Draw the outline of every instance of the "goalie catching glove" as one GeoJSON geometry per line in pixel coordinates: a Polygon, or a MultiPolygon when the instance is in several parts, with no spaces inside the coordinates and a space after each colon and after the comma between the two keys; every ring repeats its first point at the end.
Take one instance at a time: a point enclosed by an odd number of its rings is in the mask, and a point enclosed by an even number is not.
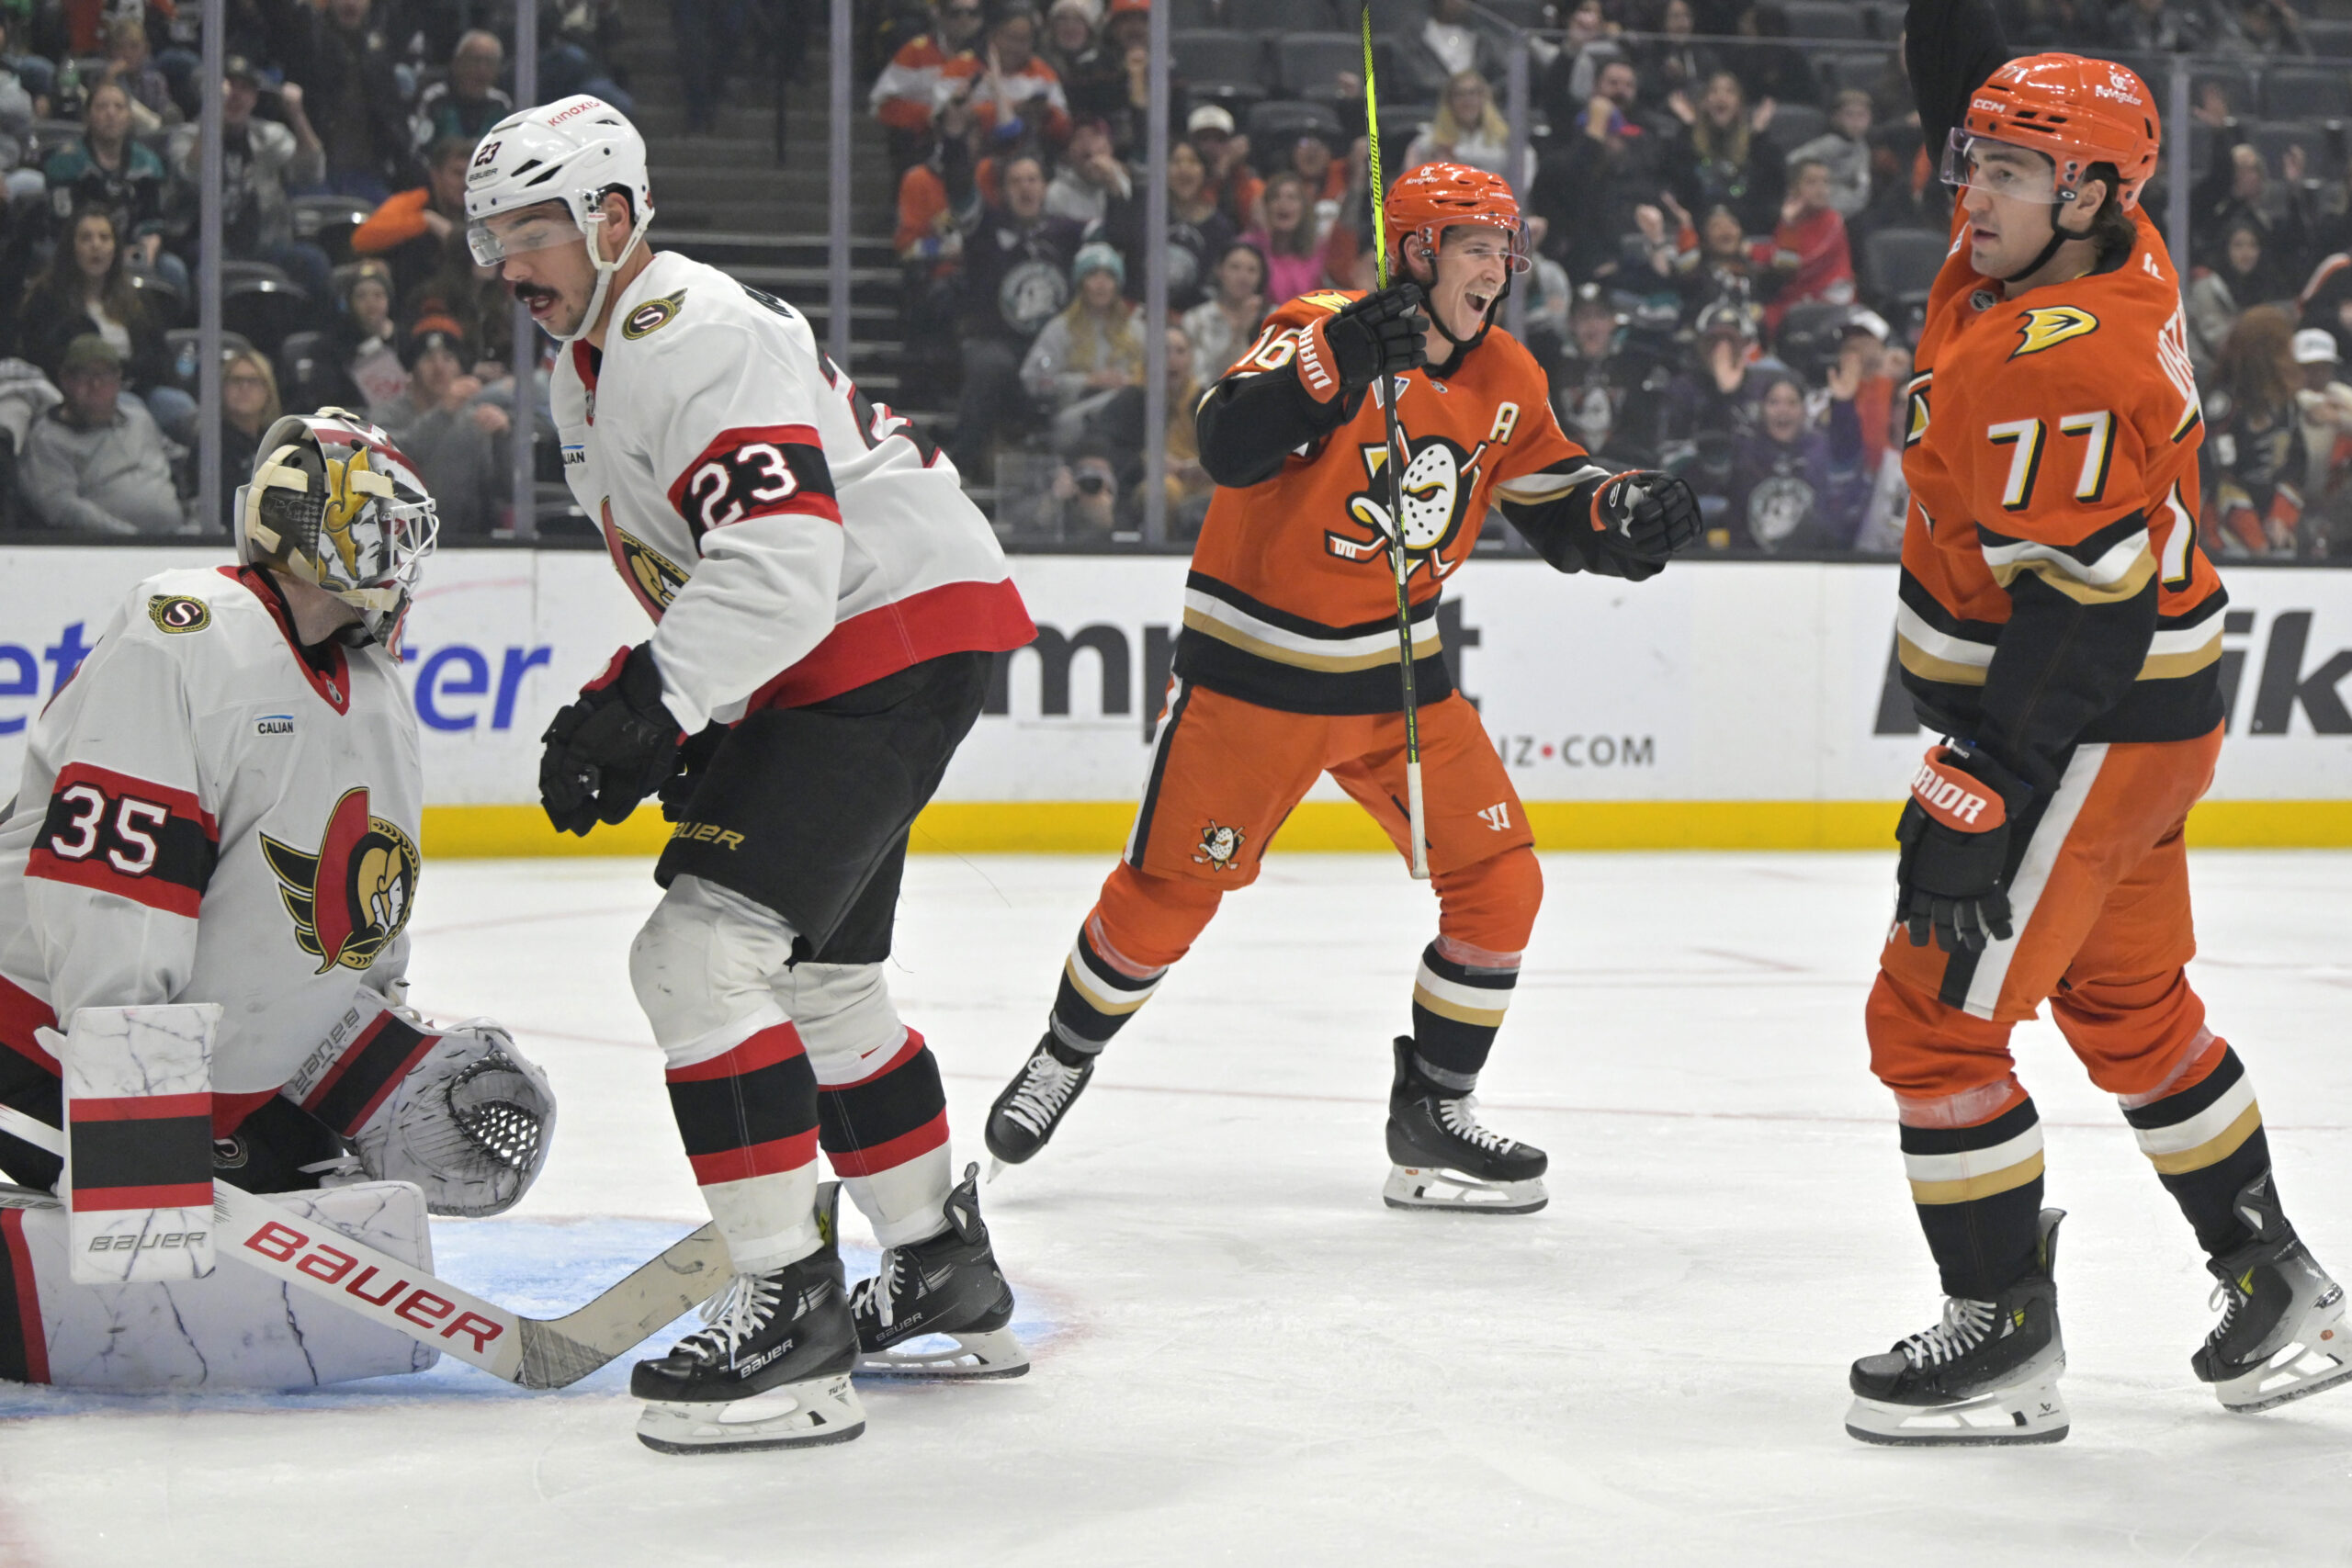
{"type": "Polygon", "coordinates": [[[643,799],[660,790],[674,773],[685,738],[663,702],[661,673],[649,643],[617,651],[604,671],[582,689],[579,697],[558,712],[544,733],[540,782],[543,807],[557,830],[585,836],[598,820],[609,825],[622,823],[643,799]]]}
{"type": "Polygon", "coordinates": [[[1919,768],[1898,825],[1897,922],[1906,928],[1912,946],[1926,946],[1931,932],[1937,944],[1948,953],[1981,953],[1992,940],[2007,941],[2013,934],[2010,902],[2006,888],[2011,818],[2032,799],[2030,787],[1980,748],[1958,742],[1929,749],[1919,768]]]}

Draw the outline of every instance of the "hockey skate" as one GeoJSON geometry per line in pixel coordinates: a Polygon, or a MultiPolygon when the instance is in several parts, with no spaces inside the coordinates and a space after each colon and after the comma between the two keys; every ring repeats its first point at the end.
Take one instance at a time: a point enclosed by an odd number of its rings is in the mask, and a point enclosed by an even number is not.
{"type": "Polygon", "coordinates": [[[649,1402],[637,1427],[641,1443],[665,1454],[704,1454],[845,1442],[863,1433],[865,1415],[848,1377],[857,1359],[857,1332],[846,1298],[830,1202],[819,1205],[825,1245],[817,1253],[768,1273],[739,1276],[700,1312],[707,1327],[686,1337],[662,1359],[639,1362],[632,1372],[631,1393],[649,1402]]]}
{"type": "Polygon", "coordinates": [[[2347,1325],[2343,1289],[2317,1264],[2286,1220],[2266,1173],[2239,1191],[2233,1207],[2256,1237],[2246,1246],[2208,1262],[2218,1281],[2211,1303],[2224,1315],[2191,1359],[2196,1377],[2211,1385],[2224,1407],[2245,1414],[2267,1410],[2352,1379],[2352,1325],[2347,1325]]]}
{"type": "Polygon", "coordinates": [[[1473,1096],[1451,1093],[1412,1069],[1413,1038],[1402,1035],[1395,1040],[1396,1070],[1385,1134],[1393,1167],[1384,1188],[1384,1201],[1390,1208],[1457,1210],[1514,1214],[1536,1212],[1549,1201],[1543,1178],[1549,1161],[1543,1151],[1495,1134],[1477,1123],[1473,1096]]]}
{"type": "Polygon", "coordinates": [[[1021,1070],[992,1104],[984,1130],[984,1140],[994,1159],[991,1179],[1005,1166],[1024,1163],[1046,1145],[1091,1077],[1096,1056],[1071,1051],[1048,1032],[1021,1070]]]}
{"type": "MultiPolygon", "coordinates": [[[[883,1251],[877,1275],[856,1285],[850,1298],[861,1351],[856,1370],[863,1375],[973,1379],[1019,1377],[1030,1368],[1027,1354],[1009,1326],[1015,1300],[993,1257],[988,1233],[978,1213],[978,1165],[973,1163],[942,1206],[949,1227],[935,1236],[883,1251]],[[912,1347],[928,1338],[953,1342],[928,1349],[912,1347]]],[[[838,1185],[829,1183],[819,1202],[828,1214],[838,1200],[838,1185]]]]}
{"type": "Polygon", "coordinates": [[[2052,1268],[2055,1234],[2064,1211],[2047,1209],[2040,1216],[2036,1267],[1990,1302],[1947,1296],[1940,1322],[1886,1351],[1854,1362],[1849,1382],[1856,1397],[1845,1419],[1848,1434],[1868,1443],[1904,1446],[2056,1443],[2067,1435],[2070,1421],[2057,1385],[2065,1365],[2052,1268]]]}

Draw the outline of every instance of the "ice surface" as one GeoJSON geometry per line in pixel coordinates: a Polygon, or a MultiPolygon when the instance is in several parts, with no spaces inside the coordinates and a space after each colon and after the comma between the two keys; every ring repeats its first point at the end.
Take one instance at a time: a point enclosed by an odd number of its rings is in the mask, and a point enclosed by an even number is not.
{"type": "MultiPolygon", "coordinates": [[[[525,1395],[460,1367],[295,1399],[105,1399],[27,1389],[0,1399],[0,1565],[442,1563],[1259,1564],[2352,1562],[2352,1390],[2253,1418],[2227,1416],[2188,1374],[2209,1288],[2186,1227],[2120,1122],[2045,1023],[2018,1032],[2022,1068],[2048,1122],[2051,1201],[2073,1211],[2060,1263],[2075,1434],[2055,1449],[1929,1453],[1864,1449],[1841,1432],[1846,1364],[1930,1320],[1935,1281],[1909,1210],[1885,1097],[1868,1076],[1859,1017],[1890,898],[1885,856],[1550,856],[1549,902],[1483,1099],[1491,1123],[1552,1151],[1554,1205],[1530,1219],[1393,1213],[1379,1202],[1386,1061],[1434,906],[1385,858],[1276,857],[1117,1043],[1055,1146],[983,1191],[1036,1360],[1026,1379],[960,1387],[867,1386],[865,1438],[801,1454],[670,1460],[636,1445],[622,1366],[560,1394],[525,1395]]],[[[514,1217],[435,1224],[447,1275],[528,1311],[571,1307],[700,1217],[623,958],[653,891],[643,863],[435,863],[421,889],[414,998],[438,1017],[499,1016],[553,1075],[563,1116],[547,1176],[514,1217]]],[[[2207,853],[2194,861],[2205,950],[2193,975],[2256,1075],[2287,1201],[2322,1259],[2352,1273],[2351,854],[2207,853]]],[[[984,1105],[1034,1043],[1064,953],[1106,865],[1088,859],[920,859],[911,865],[892,984],[945,1066],[960,1156],[976,1157],[984,1105]]]]}

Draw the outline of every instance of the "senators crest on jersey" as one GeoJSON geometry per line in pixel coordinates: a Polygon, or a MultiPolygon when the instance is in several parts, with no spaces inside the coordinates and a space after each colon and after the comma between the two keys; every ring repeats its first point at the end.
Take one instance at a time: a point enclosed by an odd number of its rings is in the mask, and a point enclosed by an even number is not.
{"type": "Polygon", "coordinates": [[[650,615],[658,620],[688,581],[688,573],[674,562],[616,523],[608,497],[602,506],[602,520],[610,553],[624,580],[650,615]]]}
{"type": "Polygon", "coordinates": [[[421,856],[410,837],[396,824],[370,814],[369,792],[363,786],[345,791],[334,805],[316,852],[307,852],[263,834],[264,855],[279,882],[282,901],[293,921],[298,947],[321,960],[318,974],[338,965],[364,971],[406,926],[421,872],[421,856]]]}
{"type": "Polygon", "coordinates": [[[1360,447],[1366,485],[1346,500],[1347,516],[1370,535],[1362,538],[1338,531],[1326,532],[1326,547],[1330,555],[1351,561],[1384,561],[1399,528],[1391,520],[1392,501],[1400,500],[1401,532],[1409,558],[1427,563],[1432,578],[1441,579],[1460,563],[1444,558],[1468,520],[1469,502],[1478,487],[1476,470],[1487,449],[1486,442],[1468,451],[1442,434],[1407,438],[1412,454],[1393,495],[1389,477],[1390,448],[1383,443],[1360,447]]]}

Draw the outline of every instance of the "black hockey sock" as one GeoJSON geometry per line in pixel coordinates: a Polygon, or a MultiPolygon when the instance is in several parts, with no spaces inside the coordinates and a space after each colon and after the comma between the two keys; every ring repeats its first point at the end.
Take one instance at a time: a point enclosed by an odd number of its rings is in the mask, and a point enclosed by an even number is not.
{"type": "Polygon", "coordinates": [[[2036,1109],[2030,1098],[1990,1122],[1966,1128],[1901,1126],[1901,1144],[1915,1204],[1947,1295],[1990,1301],[2032,1269],[2043,1186],[2043,1145],[2036,1109]]]}
{"type": "Polygon", "coordinates": [[[698,1184],[705,1187],[788,1172],[810,1164],[815,1156],[819,1116],[817,1079],[797,1035],[788,1023],[762,1029],[719,1056],[684,1066],[672,1066],[665,1075],[673,1113],[698,1184]]]}
{"type": "Polygon", "coordinates": [[[1090,923],[1080,931],[1065,965],[1051,1014],[1051,1035],[1056,1055],[1071,1066],[1100,1051],[1149,998],[1168,971],[1165,965],[1138,979],[1113,964],[1096,947],[1090,923]]]}
{"type": "Polygon", "coordinates": [[[2200,1246],[2209,1255],[2220,1256],[2245,1246],[2254,1235],[2233,1208],[2237,1192],[2270,1168],[2267,1139],[2248,1075],[2233,1050],[2224,1045],[2221,1062],[2199,1082],[2142,1106],[2124,1106],[2124,1114],[2141,1147],[2194,1228],[2200,1246]]]}
{"type": "Polygon", "coordinates": [[[1412,998],[1414,1068],[1435,1085],[1457,1094],[1471,1091],[1506,1015],[1519,975],[1518,967],[1477,966],[1446,958],[1433,941],[1423,952],[1412,998]]]}
{"type": "Polygon", "coordinates": [[[946,1111],[937,1061],[918,1032],[909,1028],[907,1044],[880,1071],[852,1084],[821,1087],[819,1095],[820,1141],[835,1172],[842,1178],[871,1176],[897,1167],[943,1145],[948,1137],[946,1111]]]}

